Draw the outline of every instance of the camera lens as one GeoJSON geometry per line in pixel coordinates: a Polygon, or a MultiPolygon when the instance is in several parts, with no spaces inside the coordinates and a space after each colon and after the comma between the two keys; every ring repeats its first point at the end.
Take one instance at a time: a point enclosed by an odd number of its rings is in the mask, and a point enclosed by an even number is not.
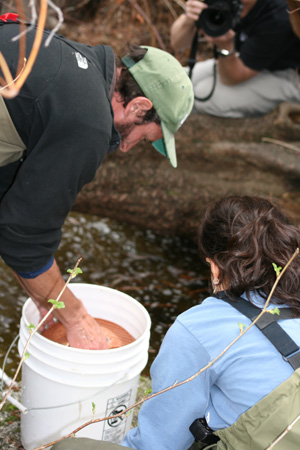
{"type": "Polygon", "coordinates": [[[219,11],[215,11],[211,10],[208,13],[208,17],[207,19],[209,22],[210,23],[218,27],[218,26],[222,26],[224,24],[225,18],[223,13],[219,11]]]}
{"type": "Polygon", "coordinates": [[[231,28],[232,24],[232,14],[228,11],[217,9],[213,7],[209,7],[202,12],[199,19],[198,24],[201,29],[208,35],[214,37],[220,36],[224,34],[231,28]]]}

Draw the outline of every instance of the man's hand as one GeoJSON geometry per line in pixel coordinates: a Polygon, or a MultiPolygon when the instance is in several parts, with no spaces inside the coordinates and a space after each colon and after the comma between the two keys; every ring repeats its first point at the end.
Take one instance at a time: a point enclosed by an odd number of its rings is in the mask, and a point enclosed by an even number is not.
{"type": "Polygon", "coordinates": [[[215,45],[219,48],[222,49],[226,49],[230,51],[234,49],[234,42],[235,32],[231,29],[224,34],[225,35],[214,37],[212,37],[204,33],[203,34],[207,42],[208,42],[215,45]]]}
{"type": "Polygon", "coordinates": [[[216,37],[212,37],[205,34],[206,41],[217,46],[218,49],[226,49],[231,53],[230,56],[222,57],[218,57],[218,72],[221,80],[223,84],[233,86],[240,83],[248,80],[257,75],[258,72],[246,66],[236,53],[235,54],[234,47],[234,41],[235,33],[231,28],[228,32],[221,36],[216,37]]]}
{"type": "Polygon", "coordinates": [[[171,45],[175,51],[184,50],[191,46],[196,30],[196,26],[195,22],[198,20],[199,16],[203,10],[207,8],[207,4],[201,1],[195,0],[188,0],[185,5],[185,14],[181,14],[172,25],[170,35],[171,45]]]}
{"type": "Polygon", "coordinates": [[[203,10],[207,8],[208,6],[207,4],[202,1],[194,0],[188,0],[185,5],[185,11],[186,19],[191,20],[189,21],[196,22],[199,18],[199,17],[203,10]]]}
{"type": "MultiPolygon", "coordinates": [[[[82,302],[67,288],[59,300],[65,303],[65,308],[59,309],[55,309],[52,314],[58,320],[65,326],[67,332],[67,336],[70,346],[85,349],[107,349],[107,342],[101,331],[101,329],[97,323],[88,313],[82,302]]],[[[45,315],[45,310],[49,310],[51,305],[48,302],[49,299],[57,299],[65,284],[55,260],[50,269],[33,279],[25,279],[16,274],[16,278],[27,293],[33,300],[38,307],[42,317],[45,315]]]]}
{"type": "Polygon", "coordinates": [[[108,344],[104,336],[101,331],[101,329],[97,322],[90,315],[86,313],[82,318],[73,325],[66,327],[68,341],[71,347],[89,349],[93,350],[102,349],[108,349],[108,344]]]}

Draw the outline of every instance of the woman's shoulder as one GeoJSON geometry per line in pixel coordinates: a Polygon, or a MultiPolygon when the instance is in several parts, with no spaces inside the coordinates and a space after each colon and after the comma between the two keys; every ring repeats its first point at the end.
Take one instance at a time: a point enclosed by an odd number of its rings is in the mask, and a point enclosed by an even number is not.
{"type": "Polygon", "coordinates": [[[187,322],[191,320],[203,321],[207,321],[211,318],[215,320],[219,318],[224,318],[224,313],[226,317],[232,317],[232,314],[236,315],[236,310],[228,303],[219,298],[213,296],[209,296],[204,299],[201,303],[190,308],[178,316],[178,320],[182,322],[187,322]]]}
{"type": "MultiPolygon", "coordinates": [[[[242,315],[234,308],[229,304],[220,299],[210,296],[201,302],[201,304],[194,306],[178,316],[177,321],[203,344],[214,341],[215,343],[219,338],[222,343],[223,336],[227,336],[230,340],[231,336],[234,338],[239,330],[238,325],[242,315]]],[[[250,324],[250,319],[244,322],[246,325],[250,324]]]]}
{"type": "MultiPolygon", "coordinates": [[[[215,297],[211,296],[204,299],[202,303],[191,308],[178,316],[177,321],[187,330],[206,348],[227,344],[236,338],[240,332],[240,326],[244,328],[250,325],[251,321],[234,307],[234,305],[215,297]]],[[[300,345],[300,319],[280,320],[279,318],[279,323],[284,330],[294,339],[297,344],[300,345]]],[[[247,340],[255,342],[261,338],[261,332],[253,326],[249,331],[247,340]]],[[[251,300],[254,305],[263,309],[266,300],[254,293],[251,293],[251,300]]],[[[268,307],[269,310],[277,307],[282,308],[286,305],[277,305],[270,303],[268,307]]],[[[248,301],[247,296],[243,294],[244,301],[248,301]]]]}

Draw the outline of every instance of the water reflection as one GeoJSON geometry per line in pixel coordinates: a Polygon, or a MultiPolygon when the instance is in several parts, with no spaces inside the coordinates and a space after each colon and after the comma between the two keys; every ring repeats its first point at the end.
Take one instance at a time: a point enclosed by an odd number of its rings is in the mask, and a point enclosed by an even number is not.
{"type": "MultiPolygon", "coordinates": [[[[74,266],[79,257],[83,258],[80,266],[83,271],[82,275],[76,277],[76,282],[93,283],[117,289],[126,293],[142,303],[150,314],[152,323],[149,362],[145,372],[146,374],[160,346],[163,336],[178,314],[202,300],[207,295],[208,277],[208,269],[200,264],[196,245],[187,240],[159,236],[148,230],[141,230],[133,226],[98,217],[71,213],[68,218],[64,227],[63,239],[59,250],[56,255],[58,263],[63,273],[74,266]]],[[[22,306],[27,297],[17,283],[9,270],[0,259],[0,359],[1,363],[10,344],[18,332],[22,306]]],[[[5,372],[11,376],[14,372],[18,359],[16,347],[8,358],[5,372]]]]}

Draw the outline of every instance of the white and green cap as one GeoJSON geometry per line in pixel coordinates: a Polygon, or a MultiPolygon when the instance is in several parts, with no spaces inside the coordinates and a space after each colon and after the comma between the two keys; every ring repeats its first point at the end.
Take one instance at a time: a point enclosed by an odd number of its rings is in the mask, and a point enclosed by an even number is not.
{"type": "Polygon", "coordinates": [[[161,121],[161,125],[163,138],[151,144],[161,153],[169,159],[173,167],[177,167],[177,162],[174,133],[179,129],[190,113],[193,107],[194,97],[192,84],[185,70],[175,57],[164,51],[153,47],[145,46],[141,46],[147,50],[146,54],[140,61],[136,62],[128,55],[121,59],[145,95],[152,103],[161,121]]]}

